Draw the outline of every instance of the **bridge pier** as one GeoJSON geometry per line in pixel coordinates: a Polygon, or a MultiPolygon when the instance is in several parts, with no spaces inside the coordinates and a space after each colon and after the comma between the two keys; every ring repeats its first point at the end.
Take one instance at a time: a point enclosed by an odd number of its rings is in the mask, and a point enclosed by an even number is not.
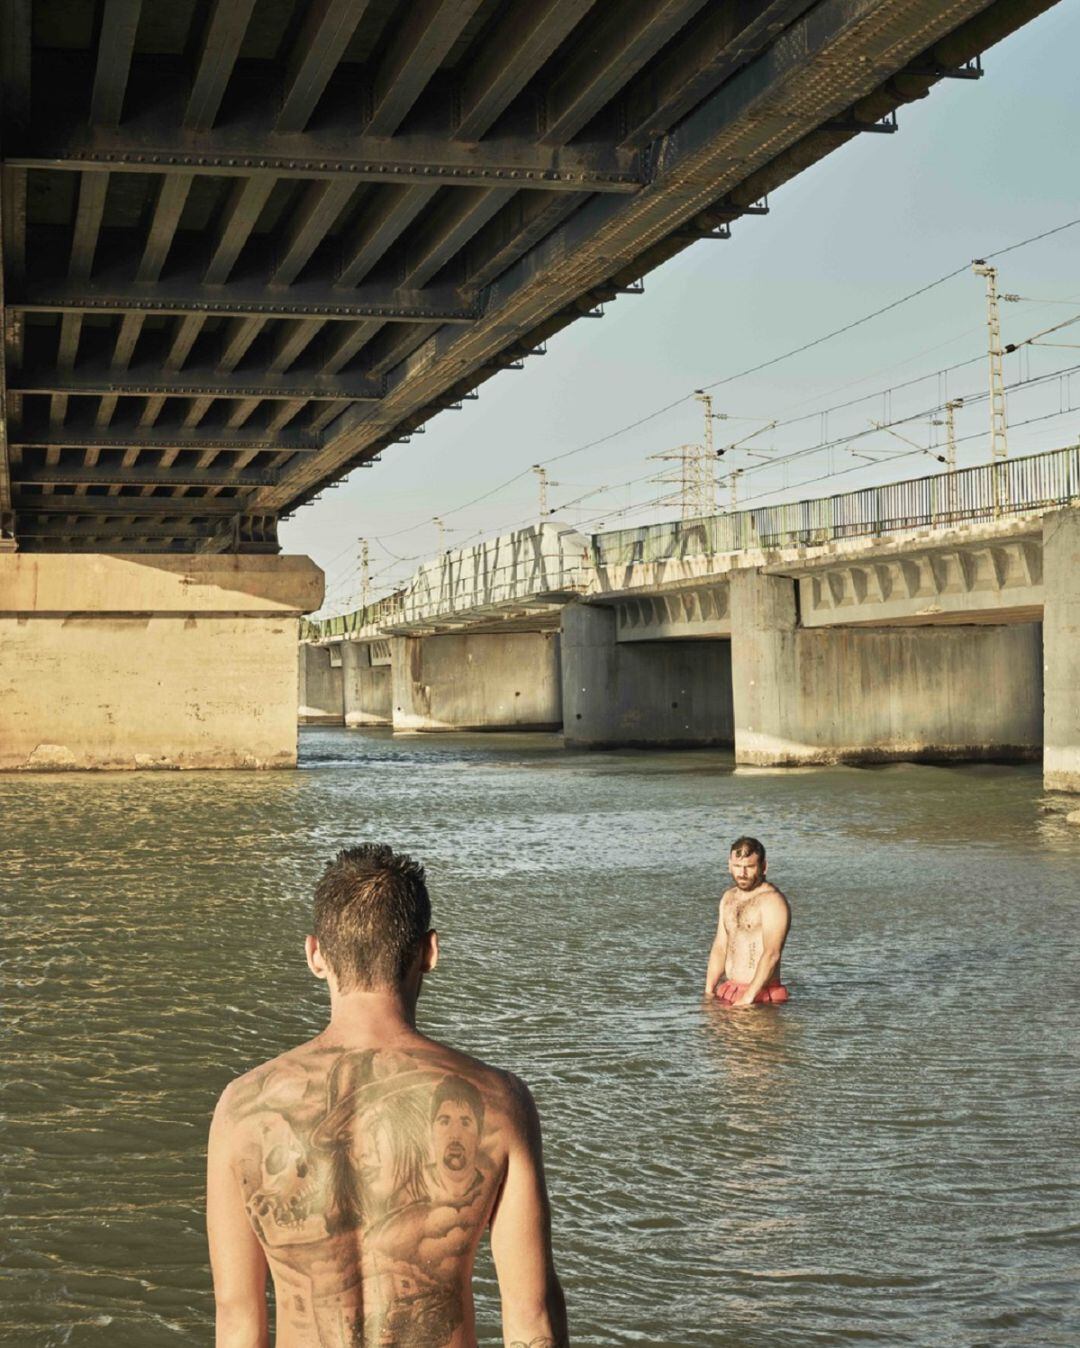
{"type": "Polygon", "coordinates": [[[731,679],[731,641],[719,639],[618,642],[615,607],[575,603],[567,606],[562,613],[562,659],[565,744],[574,747],[696,747],[732,745],[734,731],[731,679]]]}
{"type": "Polygon", "coordinates": [[[290,767],[295,763],[298,616],[317,607],[323,595],[323,573],[307,558],[264,555],[114,555],[0,553],[0,770],[290,767]]]}
{"type": "Polygon", "coordinates": [[[388,640],[378,641],[346,641],[342,643],[342,683],[344,724],[349,727],[391,726],[392,722],[392,680],[388,640]]]}
{"type": "Polygon", "coordinates": [[[1080,793],[1080,510],[1072,509],[1048,514],[1043,520],[1044,648],[1045,672],[1044,701],[1044,781],[1047,789],[1080,793]]]}
{"type": "Polygon", "coordinates": [[[549,631],[508,632],[395,637],[391,640],[392,721],[395,732],[518,730],[559,730],[562,720],[558,633],[549,631]]]}
{"type": "Polygon", "coordinates": [[[1042,740],[1042,650],[1039,624],[801,628],[797,618],[796,581],[749,570],[731,573],[731,604],[736,763],[767,766],[908,760],[1026,759],[1039,757],[1042,740]]]}
{"type": "Polygon", "coordinates": [[[299,673],[299,724],[304,725],[344,725],[343,685],[340,646],[314,645],[306,642],[301,645],[299,673]]]}

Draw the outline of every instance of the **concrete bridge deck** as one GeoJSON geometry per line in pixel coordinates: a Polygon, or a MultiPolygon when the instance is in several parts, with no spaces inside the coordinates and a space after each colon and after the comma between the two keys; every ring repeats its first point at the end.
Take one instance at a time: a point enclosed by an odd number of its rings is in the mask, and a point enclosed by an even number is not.
{"type": "Polygon", "coordinates": [[[561,727],[568,744],[733,744],[740,763],[766,765],[887,759],[1044,756],[1048,785],[1080,788],[1080,446],[1041,455],[776,507],[584,537],[552,523],[443,556],[421,568],[406,589],[360,612],[306,625],[300,717],[349,724],[389,724],[400,730],[561,727]]]}

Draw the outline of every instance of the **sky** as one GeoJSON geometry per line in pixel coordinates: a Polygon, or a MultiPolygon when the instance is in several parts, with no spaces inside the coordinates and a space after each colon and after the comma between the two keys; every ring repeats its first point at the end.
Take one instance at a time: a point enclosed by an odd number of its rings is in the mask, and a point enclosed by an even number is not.
{"type": "MultiPolygon", "coordinates": [[[[323,615],[348,611],[359,603],[359,539],[368,539],[372,598],[389,592],[442,547],[459,547],[538,521],[538,464],[548,466],[550,518],[586,532],[631,527],[679,516],[678,486],[652,478],[678,470],[677,462],[650,458],[703,439],[703,407],[692,391],[712,385],[715,446],[735,445],[718,462],[717,509],[730,509],[733,469],[739,506],[769,505],[942,471],[944,402],[962,396],[970,401],[955,413],[960,467],[988,460],[986,283],[965,264],[1049,230],[1059,231],[995,259],[1001,293],[1021,297],[1001,304],[1002,339],[1017,343],[1080,314],[1080,222],[1080,196],[1080,79],[1080,0],[1063,1],[986,54],[980,81],[942,81],[924,101],[899,109],[899,133],[858,137],[771,195],[769,214],[735,222],[730,241],[700,241],[645,277],[645,295],[619,297],[599,321],[582,320],[549,341],[547,353],[480,385],[479,398],[431,420],[425,433],[391,449],[280,525],[283,552],[310,555],[327,573],[323,615]],[[960,268],[962,274],[843,334],[787,359],[775,360],[960,268]],[[894,432],[874,430],[873,421],[894,423],[894,432]]],[[[1080,322],[1005,358],[1005,384],[1027,384],[1008,393],[1009,454],[1016,456],[1076,443],[1080,435],[1080,322]]]]}

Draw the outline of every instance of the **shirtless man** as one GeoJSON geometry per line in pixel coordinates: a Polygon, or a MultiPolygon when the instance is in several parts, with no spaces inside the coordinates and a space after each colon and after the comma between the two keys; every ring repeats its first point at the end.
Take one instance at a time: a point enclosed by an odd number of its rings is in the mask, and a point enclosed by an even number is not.
{"type": "Polygon", "coordinates": [[[787,1001],[789,994],[781,981],[780,959],[790,926],[790,907],[784,895],[765,878],[767,866],[764,846],[754,838],[740,837],[731,846],[728,865],[735,886],[726,890],[720,902],[718,926],[707,966],[705,996],[736,1008],[787,1001]]]}
{"type": "Polygon", "coordinates": [[[501,1296],[503,1327],[507,1348],[567,1348],[568,1338],[562,1292],[554,1269],[538,1115],[528,1089],[518,1079],[429,1039],[415,1029],[415,1009],[423,977],[437,965],[438,949],[422,867],[387,847],[367,845],[339,853],[316,887],[313,934],[305,941],[309,968],[330,986],[330,1021],[320,1035],[233,1082],[222,1094],[211,1126],[208,1162],[208,1233],[216,1303],[216,1348],[270,1348],[266,1276],[273,1277],[278,1348],[474,1348],[476,1341],[471,1283],[476,1248],[488,1227],[501,1296]]]}

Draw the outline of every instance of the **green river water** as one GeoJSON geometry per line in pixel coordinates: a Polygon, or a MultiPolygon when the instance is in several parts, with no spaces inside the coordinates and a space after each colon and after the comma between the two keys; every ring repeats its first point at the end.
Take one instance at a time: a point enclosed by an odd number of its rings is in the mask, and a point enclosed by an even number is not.
{"type": "MultiPolygon", "coordinates": [[[[3,1344],[135,1348],[212,1343],[212,1305],[201,1216],[205,1134],[215,1097],[230,1078],[321,1027],[325,991],[309,977],[301,955],[312,885],[338,846],[380,838],[426,861],[444,957],[421,1002],[421,1028],[528,1079],[543,1114],[557,1253],[576,1345],[1073,1345],[1080,1341],[1076,996],[1080,971],[1080,829],[1065,821],[1066,799],[1044,796],[1037,767],[929,766],[738,773],[722,752],[567,754],[548,736],[390,737],[386,732],[304,731],[298,772],[0,777],[5,926],[3,1344]],[[729,840],[743,831],[760,836],[794,913],[784,972],[794,996],[784,1007],[738,1014],[701,1005],[700,992],[729,840]]],[[[486,1253],[477,1271],[481,1342],[500,1343],[494,1280],[486,1253]]]]}

